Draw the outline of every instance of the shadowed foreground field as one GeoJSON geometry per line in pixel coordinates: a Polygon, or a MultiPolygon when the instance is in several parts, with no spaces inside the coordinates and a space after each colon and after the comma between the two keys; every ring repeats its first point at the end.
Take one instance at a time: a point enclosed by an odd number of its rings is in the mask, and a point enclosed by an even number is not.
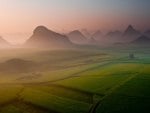
{"type": "Polygon", "coordinates": [[[95,49],[94,51],[90,50],[50,50],[29,50],[31,51],[25,50],[14,50],[0,51],[5,54],[0,56],[0,113],[146,113],[150,112],[149,108],[150,104],[150,57],[149,59],[150,54],[147,50],[133,49],[124,49],[120,50],[116,49],[112,49],[95,49]],[[135,58],[131,59],[127,56],[131,52],[135,53],[135,58]]]}

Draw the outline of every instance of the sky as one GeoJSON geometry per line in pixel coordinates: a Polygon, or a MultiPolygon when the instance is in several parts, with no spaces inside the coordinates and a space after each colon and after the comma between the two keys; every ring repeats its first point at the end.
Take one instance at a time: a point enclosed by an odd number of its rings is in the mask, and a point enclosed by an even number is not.
{"type": "Polygon", "coordinates": [[[86,29],[90,31],[99,30],[106,32],[112,30],[123,30],[130,24],[131,24],[140,30],[145,30],[150,28],[150,9],[149,4],[150,6],[150,0],[0,0],[0,35],[4,38],[13,43],[22,43],[32,35],[32,31],[34,30],[36,26],[43,25],[47,27],[52,30],[59,32],[68,32],[72,30],[81,29],[86,29]]]}

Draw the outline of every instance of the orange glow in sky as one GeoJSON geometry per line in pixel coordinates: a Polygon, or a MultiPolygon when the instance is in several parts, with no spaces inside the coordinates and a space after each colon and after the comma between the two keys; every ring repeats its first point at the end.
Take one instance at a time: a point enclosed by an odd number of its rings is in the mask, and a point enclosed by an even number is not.
{"type": "MultiPolygon", "coordinates": [[[[0,35],[4,38],[8,40],[13,43],[22,43],[31,35],[35,27],[40,25],[44,25],[50,29],[59,32],[66,32],[77,29],[81,29],[85,28],[89,30],[98,30],[98,29],[102,31],[117,30],[124,30],[127,25],[128,27],[128,24],[133,24],[140,29],[147,29],[149,26],[148,22],[150,18],[149,12],[144,12],[145,10],[148,6],[144,6],[143,2],[138,1],[139,4],[134,5],[135,7],[132,6],[132,2],[134,3],[134,0],[131,2],[130,0],[123,1],[117,0],[109,0],[109,2],[105,0],[50,0],[0,0],[0,35]],[[140,11],[137,11],[137,7],[138,7],[140,11]]],[[[145,1],[147,0],[142,0],[145,1]]]]}

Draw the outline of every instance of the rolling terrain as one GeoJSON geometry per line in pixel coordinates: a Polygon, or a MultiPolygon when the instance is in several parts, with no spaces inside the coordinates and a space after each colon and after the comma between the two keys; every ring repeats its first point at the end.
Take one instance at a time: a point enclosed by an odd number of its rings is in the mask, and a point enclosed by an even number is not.
{"type": "Polygon", "coordinates": [[[127,113],[147,113],[149,109],[148,105],[150,105],[149,94],[150,94],[149,89],[150,84],[149,79],[150,69],[149,49],[144,49],[126,48],[119,49],[115,48],[98,48],[93,51],[89,49],[55,50],[24,50],[24,52],[20,49],[14,50],[17,54],[17,59],[12,52],[12,56],[10,51],[0,51],[5,53],[0,59],[0,69],[4,68],[8,71],[1,71],[0,76],[0,113],[35,113],[102,113],[112,113],[116,112],[127,113]],[[135,54],[135,58],[133,60],[128,56],[131,52],[135,54]]]}

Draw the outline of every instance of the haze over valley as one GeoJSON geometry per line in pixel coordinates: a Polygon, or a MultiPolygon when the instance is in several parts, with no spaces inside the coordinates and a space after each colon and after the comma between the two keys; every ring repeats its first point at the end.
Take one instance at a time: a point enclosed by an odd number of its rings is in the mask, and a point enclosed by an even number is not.
{"type": "Polygon", "coordinates": [[[77,0],[0,0],[0,113],[149,113],[150,99],[150,22],[149,24],[150,14],[149,0],[77,0]]]}
{"type": "Polygon", "coordinates": [[[122,46],[138,45],[136,46],[145,45],[143,44],[149,45],[149,40],[150,35],[148,31],[148,30],[144,32],[139,31],[131,25],[129,25],[123,32],[119,31],[118,30],[109,32],[105,34],[104,34],[99,30],[98,30],[92,34],[88,33],[88,35],[84,34],[86,32],[83,32],[79,30],[75,30],[65,34],[66,33],[59,33],[55,32],[44,26],[39,26],[34,29],[32,35],[22,44],[16,45],[9,42],[4,38],[2,37],[0,37],[0,47],[3,48],[45,48],[53,49],[60,48],[64,48],[68,49],[73,47],[82,46],[80,45],[87,46],[113,46],[117,44],[124,45],[122,46]],[[138,40],[142,40],[140,41],[138,43],[138,40]]]}

